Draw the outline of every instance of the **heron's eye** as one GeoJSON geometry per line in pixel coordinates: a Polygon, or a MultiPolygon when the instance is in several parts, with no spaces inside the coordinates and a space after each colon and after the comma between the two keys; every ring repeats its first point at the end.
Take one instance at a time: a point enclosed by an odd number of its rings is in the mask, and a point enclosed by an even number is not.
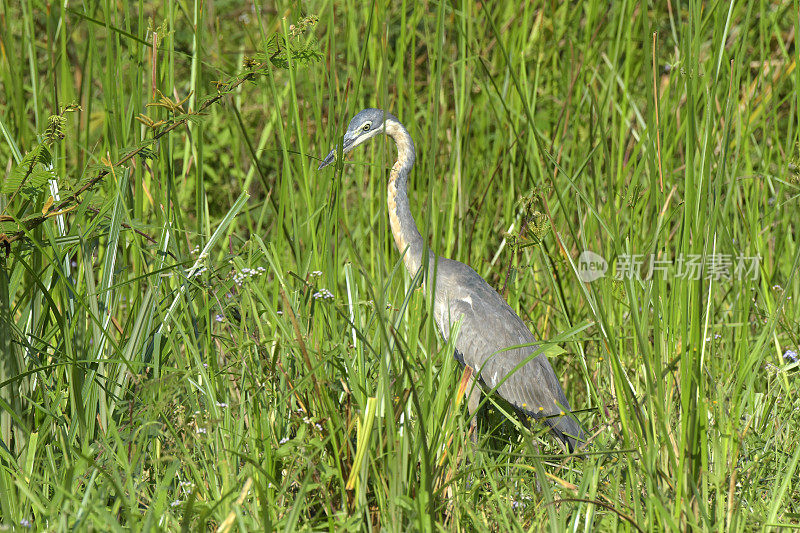
{"type": "Polygon", "coordinates": [[[369,131],[371,126],[370,123],[368,123],[364,125],[362,129],[363,129],[364,132],[369,131]]]}

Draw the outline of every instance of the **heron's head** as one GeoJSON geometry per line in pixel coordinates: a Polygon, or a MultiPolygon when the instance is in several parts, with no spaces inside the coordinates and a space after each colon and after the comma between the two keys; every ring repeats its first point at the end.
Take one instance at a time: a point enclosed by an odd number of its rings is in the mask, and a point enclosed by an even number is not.
{"type": "MultiPolygon", "coordinates": [[[[394,116],[382,110],[373,108],[367,108],[356,114],[351,120],[343,139],[342,148],[343,154],[346,154],[365,141],[385,131],[386,123],[387,120],[396,120],[394,116]]],[[[335,161],[337,149],[335,146],[322,161],[318,169],[322,169],[335,161]]]]}

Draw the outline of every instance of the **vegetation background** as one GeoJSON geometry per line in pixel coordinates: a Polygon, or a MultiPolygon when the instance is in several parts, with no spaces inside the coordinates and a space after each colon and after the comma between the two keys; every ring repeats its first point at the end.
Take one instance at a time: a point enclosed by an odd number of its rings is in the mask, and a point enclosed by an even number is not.
{"type": "Polygon", "coordinates": [[[5,250],[0,250],[0,523],[5,530],[298,530],[679,530],[736,531],[800,526],[798,353],[798,229],[799,2],[513,2],[201,1],[0,1],[0,6],[0,231],[5,250]],[[385,185],[395,148],[375,141],[332,170],[314,170],[356,111],[373,106],[393,111],[411,131],[419,153],[409,192],[419,225],[436,253],[467,262],[498,289],[541,340],[592,442],[583,458],[566,457],[540,426],[524,432],[502,403],[485,399],[477,445],[468,440],[469,421],[457,391],[462,372],[437,334],[419,285],[405,273],[387,227],[385,185]],[[584,249],[600,254],[611,266],[605,278],[582,283],[577,258],[584,249]],[[757,258],[755,270],[742,269],[747,258],[757,258]],[[699,276],[681,268],[700,263],[699,276]]]}

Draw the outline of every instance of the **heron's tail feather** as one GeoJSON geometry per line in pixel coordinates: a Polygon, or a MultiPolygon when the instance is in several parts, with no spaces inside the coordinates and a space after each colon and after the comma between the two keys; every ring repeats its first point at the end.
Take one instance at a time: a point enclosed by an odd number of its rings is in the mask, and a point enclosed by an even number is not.
{"type": "Polygon", "coordinates": [[[546,419],[546,423],[550,426],[557,437],[565,443],[571,453],[587,445],[585,433],[578,422],[568,415],[546,419]]]}

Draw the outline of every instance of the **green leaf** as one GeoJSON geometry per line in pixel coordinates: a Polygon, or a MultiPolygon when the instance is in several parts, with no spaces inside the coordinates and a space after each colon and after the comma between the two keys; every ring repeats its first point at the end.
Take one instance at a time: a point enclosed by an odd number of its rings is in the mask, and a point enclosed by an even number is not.
{"type": "Polygon", "coordinates": [[[50,152],[44,144],[40,144],[28,153],[16,167],[11,172],[8,178],[2,184],[0,191],[4,194],[14,194],[19,190],[24,197],[29,197],[37,193],[41,187],[45,185],[49,179],[56,179],[56,174],[52,169],[48,168],[52,162],[52,158],[50,152]]]}

